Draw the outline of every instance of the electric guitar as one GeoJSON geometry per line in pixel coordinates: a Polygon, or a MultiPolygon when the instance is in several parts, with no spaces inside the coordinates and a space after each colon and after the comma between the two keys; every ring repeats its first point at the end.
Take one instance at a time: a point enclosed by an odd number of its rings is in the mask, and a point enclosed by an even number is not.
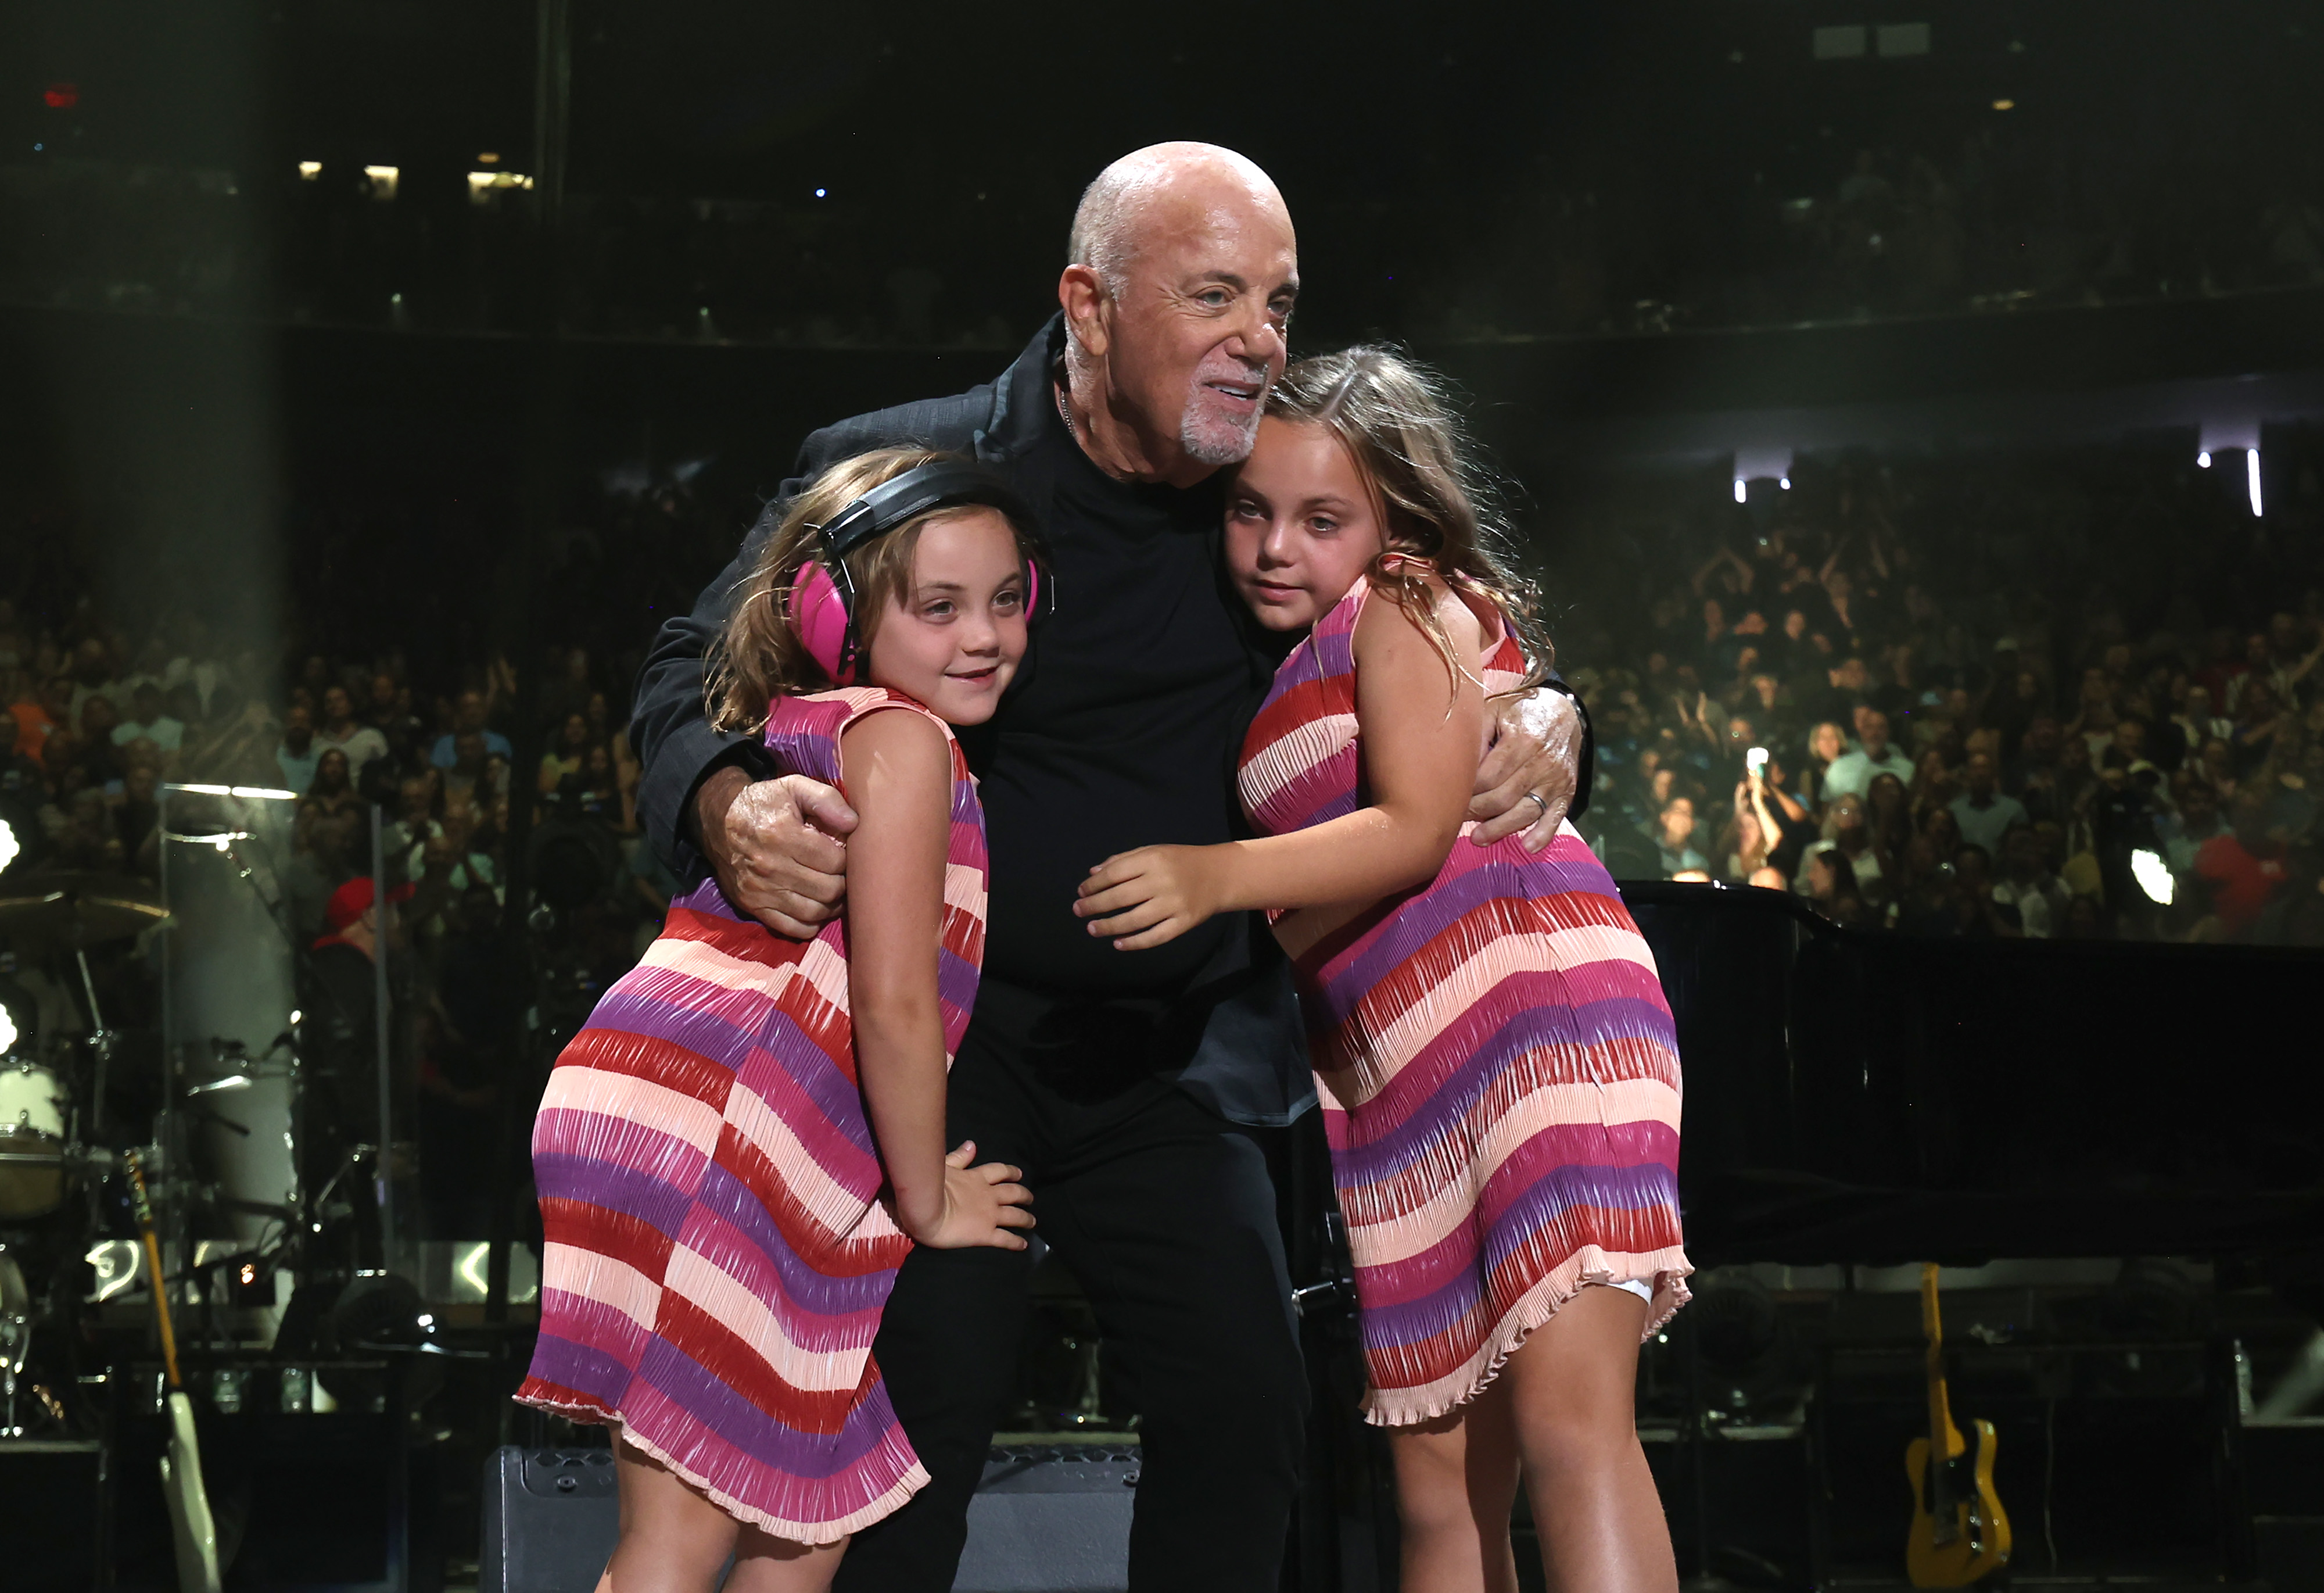
{"type": "Polygon", "coordinates": [[[136,1153],[132,1150],[123,1158],[148,1267],[169,1393],[170,1433],[159,1464],[165,1499],[171,1514],[180,1593],[220,1593],[220,1570],[215,1527],[203,1481],[193,1409],[182,1385],[154,1219],[136,1153]]]}
{"type": "Polygon", "coordinates": [[[1923,1265],[1922,1304],[1925,1338],[1929,1432],[1909,1443],[1904,1460],[1915,1498],[1906,1548],[1907,1578],[1914,1588],[1960,1588],[1971,1586],[2007,1565],[2012,1548],[2011,1529],[1992,1483],[1997,1432],[1990,1421],[1972,1420],[1973,1445],[1954,1424],[1950,1412],[1943,1366],[1936,1263],[1923,1265]]]}

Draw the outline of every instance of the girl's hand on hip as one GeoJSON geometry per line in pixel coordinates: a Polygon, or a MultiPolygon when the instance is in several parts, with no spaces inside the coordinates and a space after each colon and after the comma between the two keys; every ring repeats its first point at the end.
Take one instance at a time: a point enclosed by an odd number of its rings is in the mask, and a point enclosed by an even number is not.
{"type": "Polygon", "coordinates": [[[994,1247],[1015,1250],[1028,1249],[1028,1241],[1014,1230],[1034,1227],[1036,1219],[1028,1209],[1033,1199],[1018,1167],[996,1162],[970,1166],[975,1152],[974,1141],[965,1141],[944,1158],[945,1170],[942,1208],[936,1219],[910,1236],[917,1243],[936,1248],[994,1247]]]}

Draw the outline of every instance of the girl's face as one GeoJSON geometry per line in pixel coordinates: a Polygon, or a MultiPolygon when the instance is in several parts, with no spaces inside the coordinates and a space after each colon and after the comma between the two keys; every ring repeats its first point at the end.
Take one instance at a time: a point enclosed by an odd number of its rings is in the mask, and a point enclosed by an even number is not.
{"type": "Polygon", "coordinates": [[[953,725],[973,725],[990,719],[1023,656],[1027,644],[1027,575],[1009,522],[997,511],[982,509],[924,524],[914,551],[909,587],[890,597],[872,641],[867,672],[872,682],[911,696],[953,725]]]}
{"type": "Polygon", "coordinates": [[[1261,625],[1273,631],[1307,630],[1334,607],[1386,547],[1383,527],[1367,481],[1339,440],[1324,426],[1271,418],[1262,421],[1253,449],[1228,488],[1225,535],[1229,575],[1261,625]]]}

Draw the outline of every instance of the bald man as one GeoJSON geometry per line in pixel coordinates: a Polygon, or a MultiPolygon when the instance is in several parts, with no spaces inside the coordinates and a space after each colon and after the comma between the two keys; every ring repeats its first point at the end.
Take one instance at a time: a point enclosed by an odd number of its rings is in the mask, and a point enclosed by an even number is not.
{"type": "MultiPolygon", "coordinates": [[[[907,441],[968,452],[1008,476],[1044,524],[1056,599],[994,720],[963,736],[981,782],[992,870],[985,964],[973,1016],[949,1077],[949,1137],[1024,1170],[1044,1238],[1073,1270],[1096,1312],[1116,1388],[1139,1411],[1144,1458],[1130,1549],[1134,1588],[1273,1589],[1297,1479],[1306,1396],[1265,1142],[1314,1099],[1287,967],[1256,915],[1224,915],[1163,948],[1121,954],[1072,913],[1078,882],[1104,857],[1144,844],[1216,844],[1244,832],[1231,781],[1237,749],[1282,653],[1222,582],[1219,470],[1248,456],[1269,387],[1281,372],[1298,277],[1294,227],[1274,184],[1247,158],[1208,145],[1173,143],[1135,152],[1100,174],[1076,210],[1056,317],[997,380],[964,394],[847,420],[809,437],[785,486],[691,616],[666,625],[641,674],[633,729],[646,766],[639,802],[650,833],[680,875],[713,872],[731,900],[783,933],[810,935],[841,901],[851,812],[835,790],[772,766],[762,749],[704,722],[704,653],[789,497],[834,461],[907,441]]],[[[873,1347],[904,1429],[934,1480],[900,1512],[857,1536],[838,1573],[841,1589],[941,1593],[952,1585],[971,1497],[1012,1386],[1034,1257],[1026,1252],[916,1249],[905,1263],[873,1347]]],[[[1565,813],[1583,740],[1575,709],[1550,692],[1512,709],[1480,767],[1473,811],[1482,844],[1521,829],[1545,846],[1565,813]]]]}

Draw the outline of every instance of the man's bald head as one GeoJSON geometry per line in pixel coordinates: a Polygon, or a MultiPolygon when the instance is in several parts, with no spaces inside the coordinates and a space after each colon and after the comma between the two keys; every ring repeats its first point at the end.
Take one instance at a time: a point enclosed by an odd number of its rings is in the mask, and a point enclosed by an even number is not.
{"type": "Polygon", "coordinates": [[[1078,209],[1058,290],[1067,337],[1064,360],[1076,437],[1099,468],[1118,477],[1187,486],[1249,454],[1269,388],[1284,367],[1288,321],[1298,288],[1296,236],[1281,197],[1265,173],[1245,157],[1214,146],[1178,142],[1151,146],[1115,161],[1092,183],[1078,209]]]}
{"type": "Polygon", "coordinates": [[[1176,141],[1150,145],[1121,157],[1104,169],[1089,185],[1077,206],[1068,240],[1068,264],[1085,265],[1096,273],[1110,292],[1118,293],[1125,273],[1145,246],[1147,236],[1157,225],[1168,226],[1178,209],[1236,204],[1277,213],[1288,225],[1287,210],[1272,181],[1255,162],[1232,150],[1197,142],[1176,141]]]}

